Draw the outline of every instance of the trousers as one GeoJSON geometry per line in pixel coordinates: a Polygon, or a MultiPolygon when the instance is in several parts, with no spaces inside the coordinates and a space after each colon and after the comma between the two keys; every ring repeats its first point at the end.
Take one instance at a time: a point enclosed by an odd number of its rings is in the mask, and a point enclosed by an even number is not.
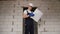
{"type": "Polygon", "coordinates": [[[34,34],[34,24],[33,19],[29,18],[25,20],[25,25],[26,23],[25,28],[25,34],[34,34]]]}

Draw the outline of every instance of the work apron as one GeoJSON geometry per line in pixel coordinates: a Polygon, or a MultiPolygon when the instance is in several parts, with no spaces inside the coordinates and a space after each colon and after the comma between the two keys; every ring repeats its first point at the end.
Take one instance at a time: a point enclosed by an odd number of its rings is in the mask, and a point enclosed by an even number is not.
{"type": "MultiPolygon", "coordinates": [[[[34,34],[34,23],[32,18],[28,17],[29,18],[25,18],[25,34],[34,34]]],[[[28,11],[27,10],[27,15],[29,15],[28,11]]]]}

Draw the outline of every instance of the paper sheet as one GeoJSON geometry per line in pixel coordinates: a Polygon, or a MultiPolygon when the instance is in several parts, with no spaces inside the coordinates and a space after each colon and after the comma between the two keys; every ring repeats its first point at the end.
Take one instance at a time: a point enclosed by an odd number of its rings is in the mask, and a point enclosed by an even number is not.
{"type": "Polygon", "coordinates": [[[34,11],[35,16],[30,18],[34,19],[37,23],[43,14],[38,8],[34,11]]]}

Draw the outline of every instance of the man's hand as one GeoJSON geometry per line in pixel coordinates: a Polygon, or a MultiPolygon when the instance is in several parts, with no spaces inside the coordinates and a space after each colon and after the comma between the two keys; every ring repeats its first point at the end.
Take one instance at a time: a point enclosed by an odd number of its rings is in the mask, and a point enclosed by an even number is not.
{"type": "Polygon", "coordinates": [[[33,17],[34,16],[33,12],[28,14],[30,15],[28,16],[33,17]]]}

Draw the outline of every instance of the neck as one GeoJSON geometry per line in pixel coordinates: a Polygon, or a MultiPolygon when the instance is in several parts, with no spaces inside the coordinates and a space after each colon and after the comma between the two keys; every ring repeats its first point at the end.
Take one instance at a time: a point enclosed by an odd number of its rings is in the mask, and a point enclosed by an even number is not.
{"type": "Polygon", "coordinates": [[[30,9],[27,10],[32,11],[30,9]]]}

